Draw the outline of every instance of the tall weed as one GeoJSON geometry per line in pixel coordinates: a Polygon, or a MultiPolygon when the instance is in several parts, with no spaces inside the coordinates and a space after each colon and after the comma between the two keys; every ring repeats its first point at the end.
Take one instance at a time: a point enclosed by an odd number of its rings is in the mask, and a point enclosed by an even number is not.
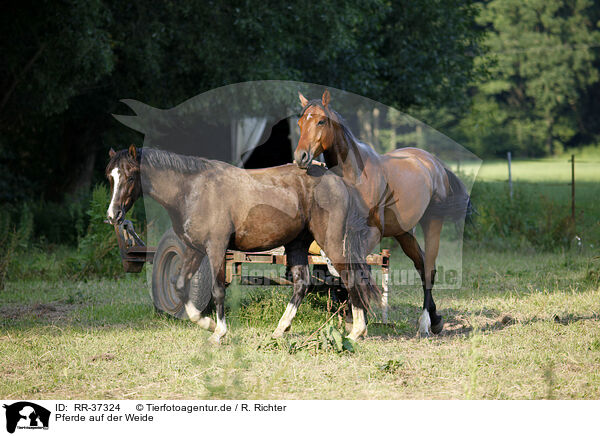
{"type": "Polygon", "coordinates": [[[26,205],[22,208],[17,226],[14,224],[12,215],[7,207],[0,212],[0,290],[4,289],[5,283],[8,278],[18,277],[18,272],[19,262],[17,262],[18,255],[27,252],[30,246],[33,229],[33,216],[28,206],[26,205]]]}

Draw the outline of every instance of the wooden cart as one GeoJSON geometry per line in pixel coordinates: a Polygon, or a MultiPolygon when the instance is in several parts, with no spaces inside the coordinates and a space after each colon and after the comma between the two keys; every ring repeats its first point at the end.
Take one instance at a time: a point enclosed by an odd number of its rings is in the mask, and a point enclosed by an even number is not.
{"type": "MultiPolygon", "coordinates": [[[[147,246],[136,233],[131,222],[126,220],[119,224],[114,225],[123,266],[126,272],[139,273],[146,262],[153,263],[151,296],[156,309],[181,319],[187,319],[187,314],[171,280],[179,269],[185,246],[171,228],[164,233],[157,247],[147,246]]],[[[243,252],[228,250],[226,254],[226,282],[230,283],[237,279],[243,284],[288,285],[293,283],[286,278],[277,276],[262,278],[258,282],[256,277],[242,277],[242,264],[286,265],[286,256],[282,248],[264,252],[243,252]]],[[[367,260],[368,265],[382,268],[382,320],[387,323],[388,299],[389,262],[390,255],[389,250],[382,250],[381,253],[368,255],[367,260]]],[[[196,297],[194,301],[199,310],[205,309],[209,304],[211,297],[210,289],[200,289],[203,283],[200,279],[209,265],[203,264],[192,280],[188,292],[193,292],[196,297]]],[[[317,255],[309,255],[309,265],[327,265],[327,259],[317,255]]],[[[323,286],[328,286],[321,278],[313,277],[313,283],[321,281],[323,286]]]]}

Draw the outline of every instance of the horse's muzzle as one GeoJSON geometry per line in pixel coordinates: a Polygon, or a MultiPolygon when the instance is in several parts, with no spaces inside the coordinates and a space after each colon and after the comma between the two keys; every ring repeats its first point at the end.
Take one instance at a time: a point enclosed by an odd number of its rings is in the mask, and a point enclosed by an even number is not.
{"type": "Polygon", "coordinates": [[[116,213],[115,217],[111,218],[109,216],[107,221],[111,224],[120,224],[124,221],[125,215],[125,214],[122,208],[119,208],[116,213]]]}
{"type": "Polygon", "coordinates": [[[301,150],[303,151],[297,151],[295,154],[294,158],[295,162],[300,168],[305,169],[307,168],[312,160],[312,154],[305,150],[301,150]]]}

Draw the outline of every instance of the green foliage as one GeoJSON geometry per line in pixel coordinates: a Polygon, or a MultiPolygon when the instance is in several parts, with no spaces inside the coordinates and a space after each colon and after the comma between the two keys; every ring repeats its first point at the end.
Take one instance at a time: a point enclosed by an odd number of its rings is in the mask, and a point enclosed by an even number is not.
{"type": "Polygon", "coordinates": [[[62,244],[72,246],[76,246],[79,239],[85,232],[89,218],[86,212],[86,208],[90,200],[91,191],[68,198],[61,202],[53,202],[42,200],[36,202],[32,202],[30,206],[34,225],[33,232],[34,238],[42,243],[57,244],[62,244]]]}
{"type": "Polygon", "coordinates": [[[7,272],[18,244],[18,238],[17,233],[11,224],[10,215],[5,211],[0,211],[0,247],[2,247],[0,251],[0,290],[4,289],[7,272]]]}
{"type": "Polygon", "coordinates": [[[77,278],[82,278],[90,275],[113,276],[119,276],[123,273],[118,246],[113,227],[104,223],[106,213],[110,200],[110,194],[105,185],[99,184],[94,188],[87,213],[90,221],[85,236],[80,238],[76,254],[67,258],[65,266],[69,274],[77,278]]]}
{"type": "Polygon", "coordinates": [[[353,0],[339,4],[320,0],[309,5],[239,0],[224,2],[197,0],[181,2],[148,1],[135,3],[112,0],[70,0],[57,4],[50,2],[18,2],[9,0],[0,16],[0,42],[3,60],[0,74],[0,201],[16,202],[24,198],[43,197],[50,201],[60,201],[65,193],[95,184],[101,177],[109,146],[117,148],[141,139],[115,123],[109,114],[117,111],[119,99],[132,97],[156,107],[171,107],[199,93],[227,84],[260,79],[287,79],[326,84],[351,91],[400,107],[444,102],[452,105],[464,99],[466,85],[478,75],[474,62],[482,32],[474,24],[477,9],[471,0],[425,0],[416,7],[410,3],[379,0],[353,0]]]}
{"type": "Polygon", "coordinates": [[[400,369],[403,366],[404,362],[403,360],[391,359],[383,363],[377,364],[375,365],[378,370],[384,373],[392,374],[396,374],[400,369]]]}
{"type": "Polygon", "coordinates": [[[315,352],[320,351],[339,353],[347,352],[353,354],[356,350],[355,342],[344,335],[335,325],[334,321],[330,321],[320,327],[315,331],[305,340],[299,343],[294,341],[289,345],[288,352],[293,354],[303,350],[315,352]]]}
{"type": "Polygon", "coordinates": [[[481,156],[504,155],[509,150],[523,156],[535,156],[558,153],[565,147],[593,141],[593,136],[599,134],[597,108],[589,104],[600,83],[598,68],[600,64],[600,31],[598,27],[600,8],[597,3],[590,0],[538,0],[525,2],[517,0],[493,0],[482,3],[478,22],[490,30],[486,39],[489,53],[480,59],[489,66],[489,76],[485,81],[477,83],[471,112],[450,129],[456,139],[470,147],[481,156]]]}
{"type": "Polygon", "coordinates": [[[18,223],[15,225],[13,219],[9,210],[5,209],[0,211],[0,291],[4,288],[6,279],[20,278],[19,269],[20,264],[18,261],[19,256],[27,252],[31,244],[31,238],[33,230],[33,217],[29,208],[26,204],[22,209],[19,215],[18,223]]]}
{"type": "Polygon", "coordinates": [[[520,245],[525,245],[539,249],[552,250],[560,247],[568,248],[575,236],[574,230],[568,211],[564,206],[556,204],[544,195],[535,193],[525,185],[516,185],[513,190],[513,198],[510,197],[507,185],[501,184],[480,182],[475,184],[471,197],[477,209],[477,213],[473,219],[474,224],[466,228],[466,236],[470,239],[491,247],[510,249],[520,245]]]}

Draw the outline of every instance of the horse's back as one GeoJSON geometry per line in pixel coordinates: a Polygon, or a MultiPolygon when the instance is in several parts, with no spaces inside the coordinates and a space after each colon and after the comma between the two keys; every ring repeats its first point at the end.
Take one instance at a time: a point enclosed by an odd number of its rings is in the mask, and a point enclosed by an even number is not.
{"type": "Polygon", "coordinates": [[[431,195],[442,199],[446,198],[448,191],[448,182],[445,165],[434,155],[422,149],[411,147],[407,147],[394,150],[383,156],[387,172],[391,169],[394,173],[399,172],[406,178],[418,181],[426,179],[431,195]]]}

